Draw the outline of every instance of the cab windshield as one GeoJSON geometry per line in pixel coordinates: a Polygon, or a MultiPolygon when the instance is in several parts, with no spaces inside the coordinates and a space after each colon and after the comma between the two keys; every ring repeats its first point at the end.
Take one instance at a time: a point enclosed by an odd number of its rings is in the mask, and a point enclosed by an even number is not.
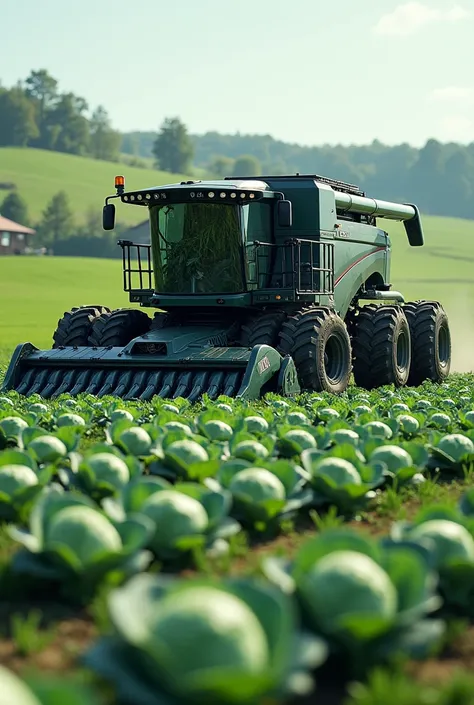
{"type": "Polygon", "coordinates": [[[154,264],[156,291],[164,293],[200,294],[239,293],[245,290],[243,259],[243,237],[238,205],[193,203],[181,203],[178,204],[153,206],[150,210],[152,255],[154,264]]]}

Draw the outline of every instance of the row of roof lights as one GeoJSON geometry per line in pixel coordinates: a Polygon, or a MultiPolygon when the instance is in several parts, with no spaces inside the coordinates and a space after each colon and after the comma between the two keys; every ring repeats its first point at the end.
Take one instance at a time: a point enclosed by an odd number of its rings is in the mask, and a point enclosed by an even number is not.
{"type": "MultiPolygon", "coordinates": [[[[128,195],[123,196],[123,200],[132,202],[136,201],[167,200],[167,196],[165,192],[157,193],[152,194],[151,193],[132,195],[128,196],[128,195]]],[[[216,193],[212,191],[206,193],[202,192],[192,192],[189,194],[191,198],[197,198],[201,199],[206,197],[211,199],[216,197],[216,193]]],[[[219,197],[223,199],[227,197],[230,194],[227,192],[220,192],[219,197]]],[[[241,192],[239,195],[241,200],[247,198],[247,193],[241,192]]],[[[237,198],[237,192],[231,192],[229,197],[233,199],[237,198]]],[[[248,196],[249,199],[254,199],[256,194],[250,193],[248,196]]]]}

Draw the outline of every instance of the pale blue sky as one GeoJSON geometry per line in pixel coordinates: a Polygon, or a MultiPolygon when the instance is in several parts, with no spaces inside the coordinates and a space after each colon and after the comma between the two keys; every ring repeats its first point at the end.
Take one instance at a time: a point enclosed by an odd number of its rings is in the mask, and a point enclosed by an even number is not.
{"type": "Polygon", "coordinates": [[[406,141],[418,146],[431,137],[446,141],[474,142],[474,0],[424,0],[409,2],[394,0],[246,0],[176,0],[172,1],[80,0],[3,0],[0,16],[0,79],[6,87],[27,76],[31,69],[45,68],[59,80],[61,90],[70,90],[85,97],[92,109],[102,102],[119,130],[157,130],[164,117],[178,115],[193,133],[214,131],[269,134],[282,140],[310,145],[328,143],[367,143],[376,138],[390,144],[406,141]]]}

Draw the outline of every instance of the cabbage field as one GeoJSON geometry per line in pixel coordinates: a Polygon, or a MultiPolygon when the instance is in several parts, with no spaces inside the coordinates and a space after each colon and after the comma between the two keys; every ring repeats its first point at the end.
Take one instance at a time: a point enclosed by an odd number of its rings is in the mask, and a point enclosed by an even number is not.
{"type": "Polygon", "coordinates": [[[270,394],[258,402],[245,402],[225,397],[192,405],[183,399],[127,402],[110,397],[59,397],[52,401],[10,393],[0,396],[0,705],[36,705],[310,705],[467,705],[474,702],[474,629],[474,376],[454,374],[446,384],[369,392],[352,386],[340,397],[310,394],[287,400],[270,394]]]}

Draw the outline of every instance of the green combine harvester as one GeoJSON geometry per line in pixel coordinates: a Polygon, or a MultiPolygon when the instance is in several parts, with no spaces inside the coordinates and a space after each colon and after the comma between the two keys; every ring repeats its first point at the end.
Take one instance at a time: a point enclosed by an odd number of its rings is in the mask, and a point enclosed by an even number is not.
{"type": "Polygon", "coordinates": [[[418,207],[368,198],[357,186],[316,175],[231,177],[216,181],[191,181],[126,192],[123,177],[115,178],[116,195],[107,197],[103,212],[103,229],[114,229],[116,206],[108,201],[117,197],[125,205],[147,209],[150,226],[150,243],[141,245],[121,239],[124,290],[135,308],[113,309],[97,305],[80,306],[63,314],[54,333],[52,350],[40,350],[30,343],[18,344],[6,373],[3,390],[15,390],[23,395],[38,394],[45,398],[84,393],[148,400],[154,397],[199,399],[206,392],[211,399],[221,395],[255,400],[271,390],[287,397],[306,390],[343,393],[353,372],[355,383],[368,390],[384,385],[418,385],[425,380],[441,382],[450,374],[451,340],[447,314],[436,300],[405,303],[403,295],[390,287],[390,238],[377,221],[382,218],[402,221],[411,247],[425,244],[418,207]]]}

